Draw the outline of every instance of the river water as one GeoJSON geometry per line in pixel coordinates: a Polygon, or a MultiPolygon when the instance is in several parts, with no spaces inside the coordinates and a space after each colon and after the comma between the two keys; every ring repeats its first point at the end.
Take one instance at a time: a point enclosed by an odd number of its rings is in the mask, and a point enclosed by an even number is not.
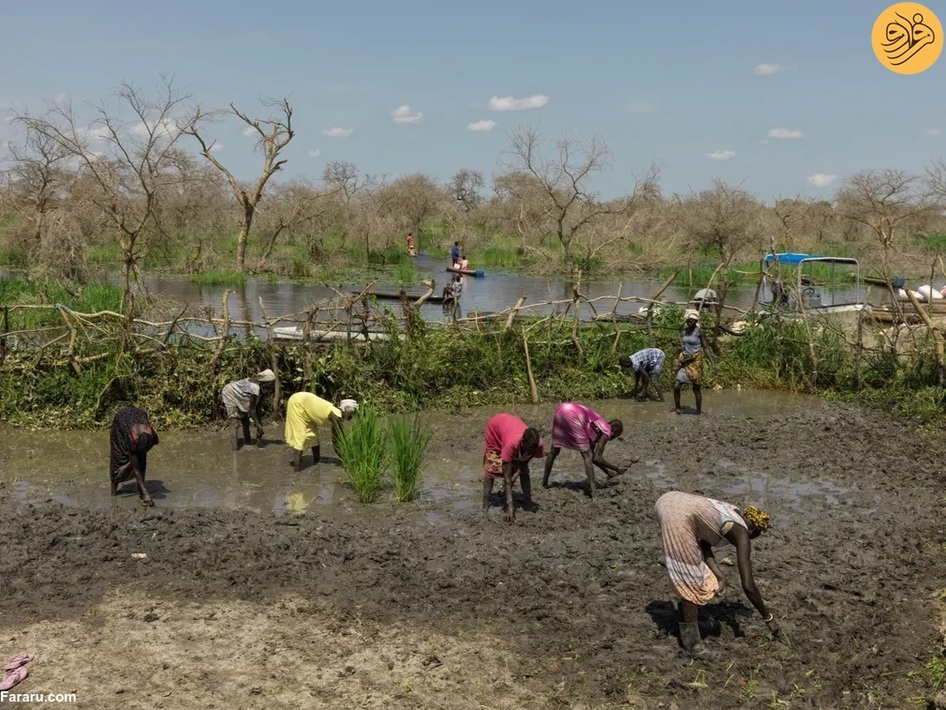
{"type": "MultiPolygon", "coordinates": [[[[231,318],[257,322],[263,318],[259,303],[261,298],[269,316],[276,317],[299,313],[321,300],[334,298],[335,293],[329,286],[308,283],[278,282],[250,279],[242,286],[208,286],[196,284],[187,279],[152,275],[145,278],[146,289],[153,296],[198,308],[209,308],[221,313],[223,294],[231,288],[229,307],[231,318]]],[[[484,277],[464,276],[458,316],[462,317],[473,311],[496,312],[513,307],[521,296],[525,298],[525,306],[571,299],[573,285],[569,280],[488,271],[484,277]]],[[[598,313],[610,313],[620,290],[621,297],[652,298],[661,285],[659,281],[639,277],[625,276],[582,281],[581,293],[589,299],[604,298],[593,305],[598,313]]],[[[437,296],[453,274],[446,271],[446,261],[420,255],[415,260],[420,279],[435,278],[437,296]]],[[[847,283],[833,287],[818,288],[824,305],[855,302],[863,298],[863,292],[847,283]]],[[[753,285],[730,289],[726,305],[747,310],[752,304],[757,288],[753,285]]],[[[699,284],[690,289],[678,286],[669,287],[661,296],[661,300],[684,304],[704,285],[699,284]]],[[[425,320],[444,321],[451,317],[452,309],[439,304],[424,304],[421,310],[425,320]]],[[[637,315],[644,304],[640,301],[621,301],[615,311],[621,315],[637,315]]],[[[373,291],[396,292],[401,288],[390,281],[381,280],[372,284],[373,291]]],[[[524,312],[544,315],[565,310],[566,304],[553,307],[537,306],[524,312]]],[[[364,289],[369,284],[363,282],[335,286],[343,293],[364,289]]],[[[409,295],[421,296],[427,289],[418,282],[416,286],[404,288],[409,295]]],[[[596,315],[587,304],[582,304],[580,316],[587,319],[596,315]]],[[[397,301],[386,301],[398,310],[397,301]]]]}

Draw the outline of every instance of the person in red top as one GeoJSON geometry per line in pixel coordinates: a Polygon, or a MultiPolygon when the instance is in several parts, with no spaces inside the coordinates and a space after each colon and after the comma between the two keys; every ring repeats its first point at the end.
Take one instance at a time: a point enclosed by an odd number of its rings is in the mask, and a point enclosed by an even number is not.
{"type": "Polygon", "coordinates": [[[515,512],[512,493],[514,474],[518,474],[524,498],[524,507],[528,510],[534,510],[531,498],[531,484],[529,466],[529,461],[535,457],[541,458],[545,456],[543,442],[537,430],[530,427],[517,416],[506,413],[499,413],[490,418],[486,425],[483,464],[484,472],[483,495],[483,511],[488,510],[490,496],[492,492],[494,480],[499,479],[505,482],[505,518],[507,522],[514,522],[515,512]]]}
{"type": "Polygon", "coordinates": [[[407,243],[408,252],[413,255],[415,253],[414,238],[412,232],[408,232],[406,239],[407,243]]]}

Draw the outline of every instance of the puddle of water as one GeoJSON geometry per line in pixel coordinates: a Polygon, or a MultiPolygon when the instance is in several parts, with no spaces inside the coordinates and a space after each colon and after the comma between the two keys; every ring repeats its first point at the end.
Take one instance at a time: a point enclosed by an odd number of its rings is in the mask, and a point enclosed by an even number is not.
{"type": "MultiPolygon", "coordinates": [[[[331,449],[329,431],[323,431],[323,462],[313,468],[309,451],[303,458],[305,468],[296,474],[289,465],[291,451],[280,441],[270,441],[262,448],[250,446],[233,453],[224,431],[161,432],[161,444],[150,453],[148,463],[149,489],[158,506],[186,507],[239,508],[293,515],[328,506],[358,506],[339,463],[331,449]]],[[[114,500],[108,493],[108,432],[52,431],[31,432],[0,424],[0,439],[8,444],[0,449],[0,477],[15,501],[25,504],[55,500],[71,506],[99,508],[114,505],[132,507],[138,504],[133,482],[126,483],[114,500]]],[[[458,511],[472,510],[480,505],[482,426],[495,409],[475,408],[457,417],[449,412],[430,412],[436,430],[428,454],[419,499],[458,511]]],[[[824,496],[831,503],[848,501],[850,492],[826,482],[798,482],[741,470],[733,461],[719,460],[714,465],[728,474],[745,474],[725,491],[738,499],[747,496],[778,497],[801,501],[810,496],[824,496]]],[[[781,393],[727,390],[705,393],[706,412],[713,417],[761,418],[810,408],[812,398],[781,393]]],[[[691,417],[671,413],[671,403],[641,402],[620,399],[588,403],[605,416],[621,418],[625,424],[622,455],[634,455],[635,427],[646,424],[675,427],[691,417]]],[[[638,463],[639,470],[659,488],[698,487],[711,479],[702,475],[681,478],[659,459],[651,458],[638,463]]],[[[548,431],[556,403],[511,407],[526,420],[548,431]]],[[[554,481],[567,465],[572,474],[580,469],[579,454],[563,450],[552,476],[554,481]]],[[[281,423],[271,423],[267,429],[271,437],[282,437],[281,423]]],[[[532,476],[541,475],[542,462],[536,462],[532,476]]]]}

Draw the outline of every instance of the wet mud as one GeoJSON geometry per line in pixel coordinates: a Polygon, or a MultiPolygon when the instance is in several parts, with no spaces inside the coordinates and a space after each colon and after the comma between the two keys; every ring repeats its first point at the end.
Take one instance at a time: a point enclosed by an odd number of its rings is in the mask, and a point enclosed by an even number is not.
{"type": "MultiPolygon", "coordinates": [[[[911,707],[925,694],[923,665],[942,647],[936,595],[946,584],[942,466],[946,442],[915,431],[881,411],[763,393],[706,393],[704,417],[670,414],[668,403],[594,402],[598,412],[625,420],[625,435],[606,450],[613,463],[635,460],[626,474],[610,482],[594,504],[585,496],[581,458],[567,450],[558,458],[549,490],[541,487],[542,460],[533,464],[534,513],[519,509],[514,525],[503,523],[498,494],[488,514],[480,512],[479,460],[487,411],[437,413],[424,495],[415,503],[356,504],[328,447],[328,462],[291,474],[286,448],[277,442],[230,453],[223,432],[165,433],[148,466],[157,507],[140,510],[131,492],[112,502],[107,495],[104,439],[65,432],[45,437],[4,428],[0,467],[0,581],[0,655],[30,650],[39,656],[20,692],[79,692],[79,707],[697,707],[911,707]],[[716,659],[691,661],[678,648],[674,597],[666,575],[653,505],[660,493],[678,488],[764,508],[772,515],[774,529],[753,543],[756,582],[789,639],[774,642],[740,588],[732,547],[718,550],[729,585],[720,600],[702,609],[700,626],[716,659]]],[[[549,432],[553,404],[509,408],[549,432]]],[[[268,436],[279,439],[279,426],[269,425],[268,436]]]]}

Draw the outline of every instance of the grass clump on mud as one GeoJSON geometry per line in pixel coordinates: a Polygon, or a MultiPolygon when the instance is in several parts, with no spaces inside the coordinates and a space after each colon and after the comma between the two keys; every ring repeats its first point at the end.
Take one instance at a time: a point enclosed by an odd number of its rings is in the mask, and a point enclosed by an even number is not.
{"type": "Polygon", "coordinates": [[[386,434],[377,411],[369,404],[364,404],[351,422],[346,425],[339,425],[336,446],[337,452],[346,472],[348,481],[352,486],[359,501],[363,503],[370,503],[375,499],[383,482],[387,465],[389,460],[387,447],[386,434]]]}
{"type": "Polygon", "coordinates": [[[420,490],[420,476],[426,455],[426,451],[433,433],[427,422],[421,420],[416,414],[412,419],[398,417],[392,420],[389,425],[389,439],[391,446],[391,457],[393,464],[392,478],[395,496],[398,502],[411,502],[420,490]]]}

